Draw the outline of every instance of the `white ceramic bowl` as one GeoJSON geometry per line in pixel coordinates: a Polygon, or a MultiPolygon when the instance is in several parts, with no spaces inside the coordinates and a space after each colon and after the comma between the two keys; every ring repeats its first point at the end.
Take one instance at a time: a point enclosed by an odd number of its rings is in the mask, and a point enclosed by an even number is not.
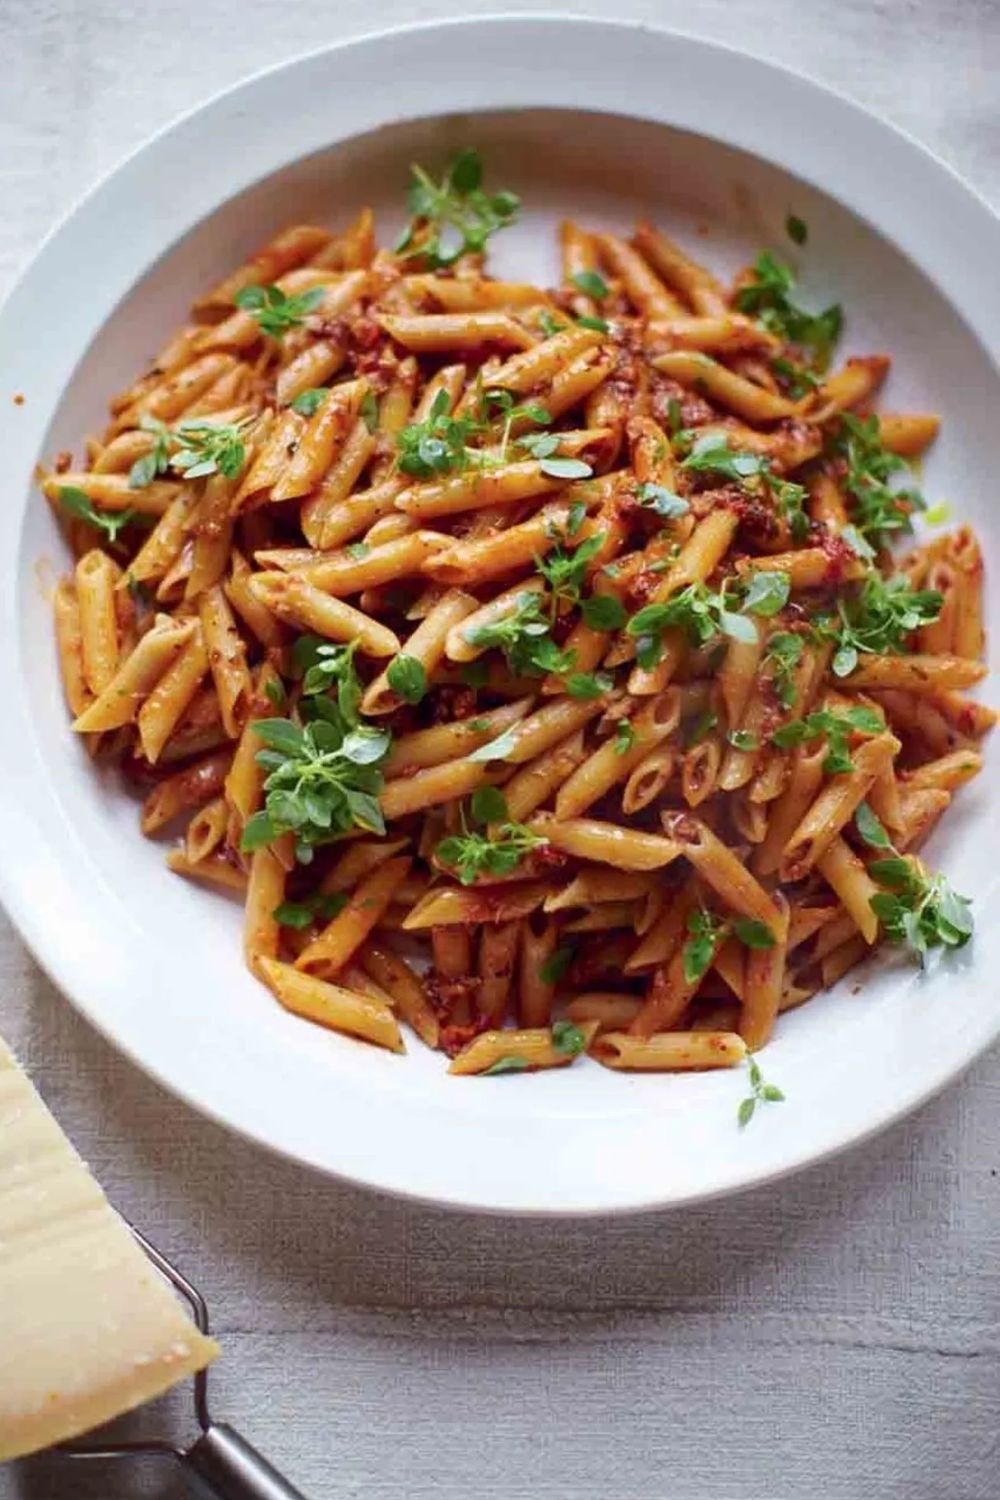
{"type": "Polygon", "coordinates": [[[523,222],[498,238],[493,266],[543,279],[555,276],[554,224],[568,210],[585,222],[625,227],[641,211],[730,268],[768,240],[780,246],[790,210],[809,222],[804,288],[846,303],[848,351],[892,351],[891,406],[942,409],[946,429],[926,466],[925,488],[975,525],[996,568],[1000,525],[990,508],[1000,461],[1000,377],[991,357],[1000,347],[1000,224],[973,193],[919,146],[846,101],[771,65],[706,43],[624,24],[511,16],[384,34],[299,59],[223,94],[141,148],[88,196],[45,243],[2,312],[4,503],[0,512],[1,896],[34,953],[79,1008],[134,1060],[202,1111],[289,1157],[376,1187],[461,1206],[512,1212],[607,1212],[696,1200],[783,1174],[873,1132],[938,1090],[990,1042],[1000,1028],[997,934],[988,917],[996,862],[996,763],[953,807],[930,849],[980,912],[975,946],[925,980],[897,967],[874,975],[859,994],[851,982],[783,1020],[763,1064],[788,1097],[738,1132],[735,1111],[746,1084],[742,1074],[633,1078],[586,1063],[561,1072],[486,1082],[447,1077],[441,1058],[418,1047],[399,1059],[290,1018],[242,969],[237,910],[165,871],[161,850],[139,837],[134,804],[95,771],[68,729],[58,680],[44,583],[61,563],[59,541],[31,483],[34,464],[99,425],[106,396],[123,385],[184,315],[190,300],[286,221],[340,221],[365,201],[375,205],[384,237],[400,225],[407,166],[473,143],[482,148],[492,181],[523,194],[523,222]]]}

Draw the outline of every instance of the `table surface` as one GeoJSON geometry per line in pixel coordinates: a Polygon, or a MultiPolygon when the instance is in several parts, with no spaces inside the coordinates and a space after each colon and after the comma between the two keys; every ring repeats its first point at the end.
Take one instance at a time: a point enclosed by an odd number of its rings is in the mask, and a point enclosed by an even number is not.
{"type": "MultiPolygon", "coordinates": [[[[120,1058],[69,1008],[4,924],[0,933],[0,1025],[115,1203],[193,1276],[207,1295],[226,1354],[213,1380],[216,1412],[240,1426],[312,1497],[577,1500],[790,1500],[800,1496],[983,1500],[997,1495],[1000,1355],[1000,1053],[996,1052],[943,1097],[877,1141],[784,1184],[705,1208],[598,1223],[503,1222],[406,1205],[323,1180],[273,1159],[198,1118],[120,1058]]],[[[276,0],[138,0],[0,0],[0,190],[0,292],[75,195],[154,129],[254,69],[372,27],[460,10],[419,0],[316,0],[308,5],[276,0]]],[[[919,136],[1000,204],[1000,6],[992,0],[704,0],[629,0],[627,14],[768,54],[847,93],[919,136]]],[[[66,1460],[43,1458],[0,1473],[1,1500],[93,1500],[144,1495],[179,1500],[184,1486],[157,1465],[69,1470],[66,1460]]],[[[131,1436],[157,1422],[176,1434],[191,1431],[183,1398],[178,1394],[122,1426],[131,1436]]],[[[499,10],[496,0],[463,0],[462,13],[499,10]]],[[[574,10],[601,13],[600,0],[573,0],[574,10]]]]}

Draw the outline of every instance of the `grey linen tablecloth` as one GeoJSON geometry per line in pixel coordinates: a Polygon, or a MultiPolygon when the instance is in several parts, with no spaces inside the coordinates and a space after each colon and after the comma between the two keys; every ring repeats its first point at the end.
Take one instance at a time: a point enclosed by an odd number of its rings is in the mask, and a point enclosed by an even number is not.
{"type": "MultiPolygon", "coordinates": [[[[599,1223],[511,1223],[408,1206],[320,1179],[267,1156],[193,1115],[119,1057],[60,999],[5,924],[0,932],[0,1025],[116,1204],[194,1276],[209,1298],[226,1354],[213,1380],[216,1410],[242,1427],[311,1497],[467,1500],[758,1500],[812,1496],[828,1500],[992,1500],[1000,1491],[997,1434],[1000,1423],[1000,1056],[994,1053],[945,1096],[874,1143],[781,1185],[703,1209],[599,1223]]],[[[0,0],[0,291],[77,192],[155,128],[247,72],[348,34],[449,12],[424,0],[205,0],[126,5],[109,0],[0,0]]],[[[628,14],[762,52],[855,96],[927,142],[1000,203],[1000,6],[992,0],[705,0],[698,6],[630,0],[628,14]]],[[[2,1500],[89,1500],[182,1494],[178,1478],[154,1465],[80,1470],[48,1457],[0,1474],[2,1500]]],[[[158,1421],[177,1435],[192,1429],[181,1393],[121,1426],[131,1436],[158,1421]]],[[[462,13],[501,9],[495,0],[466,0],[462,13]]],[[[575,10],[602,13],[597,0],[575,0],[575,10]]]]}

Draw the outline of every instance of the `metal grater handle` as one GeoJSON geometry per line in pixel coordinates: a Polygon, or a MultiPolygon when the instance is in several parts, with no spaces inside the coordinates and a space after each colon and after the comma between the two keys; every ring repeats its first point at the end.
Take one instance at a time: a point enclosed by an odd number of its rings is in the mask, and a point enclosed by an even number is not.
{"type": "Polygon", "coordinates": [[[303,1494],[286,1479],[232,1427],[224,1423],[211,1423],[196,1442],[181,1456],[185,1470],[198,1480],[206,1495],[213,1500],[304,1500],[303,1494]]]}

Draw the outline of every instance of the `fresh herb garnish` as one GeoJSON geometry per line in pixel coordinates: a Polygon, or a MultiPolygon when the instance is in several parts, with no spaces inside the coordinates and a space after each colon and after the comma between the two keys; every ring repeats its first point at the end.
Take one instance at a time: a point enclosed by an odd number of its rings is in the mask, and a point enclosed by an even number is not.
{"type": "Polygon", "coordinates": [[[681,467],[695,472],[715,474],[737,481],[766,472],[767,459],[753,453],[736,451],[731,448],[727,438],[714,433],[708,433],[695,440],[690,452],[682,461],[681,467]]]}
{"type": "Polygon", "coordinates": [[[265,286],[254,285],[242,289],[236,293],[234,300],[236,305],[253,316],[263,333],[280,338],[291,328],[303,324],[307,316],[316,309],[323,299],[326,289],[320,285],[289,296],[276,285],[265,286]]]}
{"type": "Polygon", "coordinates": [[[573,550],[567,550],[560,541],[546,556],[536,558],[536,569],[550,586],[550,614],[553,620],[563,606],[575,606],[580,602],[582,588],[586,578],[588,566],[601,548],[605,539],[601,532],[582,540],[573,550]]]}
{"type": "MultiPolygon", "coordinates": [[[[502,877],[516,869],[524,855],[547,844],[548,840],[536,834],[525,825],[509,821],[496,824],[490,833],[471,832],[465,826],[463,833],[446,838],[438,844],[435,853],[438,860],[454,872],[462,884],[471,885],[482,875],[502,877]]],[[[492,811],[485,821],[494,821],[492,811]]],[[[480,801],[479,814],[484,810],[480,801]]],[[[477,816],[475,804],[472,811],[477,816]]]]}
{"type": "Polygon", "coordinates": [[[842,413],[831,441],[831,451],[842,459],[846,470],[842,484],[853,502],[852,519],[857,530],[875,546],[882,545],[894,532],[910,530],[912,512],[925,510],[925,501],[919,490],[913,487],[892,489],[888,481],[906,468],[904,460],[883,446],[877,415],[861,418],[849,413],[842,413]]]}
{"type": "Polygon", "coordinates": [[[636,741],[635,731],[629,720],[623,719],[617,722],[615,729],[615,749],[618,754],[626,754],[632,749],[636,741]]]}
{"type": "Polygon", "coordinates": [[[875,709],[859,705],[843,711],[820,710],[782,726],[771,735],[771,742],[783,749],[792,748],[810,739],[826,736],[827,749],[823,764],[824,772],[831,775],[851,772],[853,764],[847,744],[852,733],[875,735],[884,731],[884,720],[875,709]]]}
{"type": "Polygon", "coordinates": [[[278,678],[269,677],[264,684],[264,692],[272,706],[279,710],[284,707],[287,696],[283,683],[278,678]]]}
{"type": "Polygon", "coordinates": [[[374,435],[378,431],[379,413],[378,400],[373,390],[369,389],[365,394],[358,409],[358,413],[370,434],[374,435]]]}
{"type": "Polygon", "coordinates": [[[584,294],[600,301],[606,298],[609,294],[609,288],[607,283],[601,275],[595,270],[584,270],[573,275],[572,280],[575,287],[584,294]]]}
{"type": "Polygon", "coordinates": [[[599,595],[595,594],[581,601],[580,605],[583,621],[589,628],[605,632],[619,629],[626,623],[627,613],[621,601],[615,595],[599,595]]]}
{"type": "Polygon", "coordinates": [[[485,763],[505,759],[516,747],[516,726],[512,726],[495,739],[480,747],[468,755],[467,759],[474,762],[485,763]]]}
{"type": "Polygon", "coordinates": [[[539,463],[542,473],[550,477],[567,480],[574,480],[592,477],[593,473],[592,466],[584,460],[573,457],[552,456],[540,458],[539,463]]]}
{"type": "Polygon", "coordinates": [[[767,488],[773,500],[778,514],[783,518],[794,541],[800,543],[806,541],[810,528],[809,519],[805,512],[804,505],[807,491],[804,486],[791,481],[780,479],[768,470],[766,478],[767,488]]]}
{"type": "Polygon", "coordinates": [[[309,388],[299,393],[290,403],[293,410],[306,418],[312,417],[324,402],[329,394],[329,389],[324,387],[309,388]]]}
{"type": "Polygon", "coordinates": [[[347,895],[341,892],[331,893],[317,892],[299,902],[285,901],[273,910],[273,916],[279,924],[299,930],[306,928],[315,920],[330,922],[347,904],[347,895]]]}
{"type": "Polygon", "coordinates": [[[409,704],[418,704],[426,694],[428,687],[427,675],[423,664],[412,656],[402,653],[391,662],[387,670],[387,678],[389,686],[402,701],[409,704]]]}
{"type": "Polygon", "coordinates": [[[644,606],[629,621],[626,627],[628,634],[637,637],[637,658],[641,666],[647,669],[657,663],[662,655],[662,631],[671,628],[683,629],[692,645],[704,645],[720,634],[741,642],[751,643],[757,640],[756,630],[752,622],[743,615],[728,608],[724,592],[715,593],[701,582],[689,585],[667,601],[644,606]]]}
{"type": "Polygon", "coordinates": [[[757,736],[750,731],[739,729],[730,731],[727,737],[728,743],[734,748],[743,752],[754,752],[760,748],[760,742],[757,736]]]}
{"type": "Polygon", "coordinates": [[[301,726],[286,718],[254,720],[253,731],[265,747],[255,758],[269,773],[264,783],[265,807],[247,820],[240,845],[244,853],[258,849],[286,832],[294,833],[296,858],[302,863],[310,863],[316,845],[333,841],[357,826],[381,835],[386,831],[378,797],[383,782],[380,767],[391,745],[391,735],[366,725],[350,726],[331,699],[319,696],[312,702],[316,717],[301,726]]]}
{"type": "Polygon", "coordinates": [[[544,433],[526,434],[517,439],[518,446],[522,448],[533,458],[539,461],[546,459],[557,453],[561,439],[560,433],[545,432],[544,433]]]}
{"type": "Polygon", "coordinates": [[[758,1064],[752,1056],[748,1056],[748,1074],[752,1093],[739,1104],[737,1117],[740,1128],[746,1128],[760,1103],[769,1102],[783,1102],[785,1097],[780,1088],[764,1081],[758,1064]]]}
{"type": "Polygon", "coordinates": [[[334,686],[337,690],[337,707],[345,725],[353,727],[359,723],[359,711],[362,689],[354,664],[356,644],[336,645],[317,636],[307,634],[299,637],[293,648],[293,661],[302,678],[302,691],[305,696],[312,697],[325,693],[334,686]]]}
{"type": "Polygon", "coordinates": [[[528,1070],[532,1066],[525,1058],[515,1055],[502,1057],[481,1073],[481,1077],[498,1076],[508,1073],[514,1073],[528,1070]]]}
{"type": "Polygon", "coordinates": [[[843,677],[855,670],[860,654],[900,654],[906,650],[906,637],[913,631],[937,618],[943,603],[943,596],[934,590],[913,590],[904,574],[886,579],[871,570],[855,595],[839,600],[837,616],[818,616],[814,623],[820,635],[837,643],[831,669],[836,676],[843,677]]]}
{"type": "Polygon", "coordinates": [[[427,419],[420,423],[408,424],[397,435],[397,466],[403,472],[418,478],[426,479],[455,470],[460,470],[481,461],[482,455],[468,446],[469,438],[482,434],[483,424],[473,416],[453,417],[450,413],[450,397],[443,387],[434,397],[427,419]]]}
{"type": "Polygon", "coordinates": [[[485,786],[477,789],[470,798],[470,809],[473,820],[478,824],[485,825],[489,823],[509,820],[506,799],[500,788],[485,786]]]}
{"type": "Polygon", "coordinates": [[[60,486],[58,500],[61,507],[67,514],[77,519],[82,520],[106,534],[110,543],[116,543],[120,531],[136,518],[137,512],[130,508],[123,511],[111,512],[98,511],[84,492],[77,487],[69,486],[60,486]]]}
{"type": "Polygon", "coordinates": [[[465,639],[475,647],[501,649],[514,675],[544,675],[550,672],[562,673],[572,668],[574,653],[559,648],[549,634],[549,621],[543,617],[543,596],[535,592],[525,592],[519,596],[515,610],[495,622],[471,628],[465,632],[465,639]]]}
{"type": "Polygon", "coordinates": [[[685,979],[690,985],[700,981],[712,963],[717,948],[721,943],[729,925],[702,906],[689,913],[687,920],[688,937],[682,949],[682,964],[685,979]]]}
{"type": "Polygon", "coordinates": [[[755,949],[766,950],[775,946],[776,938],[771,929],[764,923],[756,919],[740,917],[732,921],[732,930],[737,939],[746,946],[755,949]]]}
{"type": "Polygon", "coordinates": [[[770,365],[772,371],[778,378],[788,396],[794,400],[798,400],[818,388],[821,382],[818,376],[807,367],[780,356],[771,360],[770,365]]]}
{"type": "Polygon", "coordinates": [[[577,318],[576,323],[578,327],[585,328],[605,334],[610,332],[610,326],[606,319],[585,315],[577,318]]]}
{"type": "MultiPolygon", "coordinates": [[[[504,388],[481,390],[478,401],[479,417],[484,426],[499,419],[501,423],[499,462],[505,459],[513,424],[518,421],[529,421],[539,426],[546,426],[551,420],[548,410],[540,404],[532,401],[517,403],[513,394],[504,388]]],[[[558,434],[545,434],[529,435],[518,440],[520,445],[531,451],[532,439],[541,443],[544,451],[539,455],[536,449],[535,456],[544,456],[557,450],[560,440],[558,434]]]]}
{"type": "Polygon", "coordinates": [[[539,977],[545,985],[555,985],[561,980],[573,958],[573,948],[567,943],[556,948],[539,966],[539,977]]]}
{"type": "Polygon", "coordinates": [[[591,673],[571,673],[565,679],[565,690],[569,697],[584,700],[590,700],[598,698],[610,692],[614,685],[614,680],[610,673],[598,671],[591,673]]]}
{"type": "Polygon", "coordinates": [[[690,508],[688,501],[662,485],[648,481],[638,484],[636,491],[636,498],[639,504],[666,519],[675,519],[687,513],[690,508]]]}
{"type": "Polygon", "coordinates": [[[789,214],[786,219],[785,226],[788,237],[797,245],[801,246],[805,244],[808,238],[808,227],[804,220],[793,214],[789,214]]]}
{"type": "Polygon", "coordinates": [[[796,281],[791,269],[771,253],[766,251],[759,254],[753,266],[753,280],[739,288],[733,300],[740,311],[756,317],[770,331],[811,354],[814,367],[824,369],[842,329],[843,313],[840,304],[833,304],[818,314],[809,313],[795,304],[790,297],[796,281]]]}
{"type": "Polygon", "coordinates": [[[761,617],[769,617],[779,612],[787,602],[790,594],[790,582],[789,575],[782,571],[768,571],[762,569],[753,571],[743,599],[743,609],[761,617]]]}
{"type": "Polygon", "coordinates": [[[164,423],[145,413],[140,419],[140,428],[152,436],[153,442],[150,451],[135,461],[129,471],[129,486],[134,489],[145,488],[155,480],[157,476],[166,472],[170,462],[171,436],[170,430],[164,423]]]}
{"type": "Polygon", "coordinates": [[[173,436],[178,446],[170,459],[171,467],[180,472],[188,479],[203,477],[217,472],[227,479],[234,479],[241,473],[246,457],[243,427],[232,424],[216,424],[209,421],[191,421],[181,422],[174,430],[173,436]]]}
{"type": "Polygon", "coordinates": [[[804,648],[802,637],[793,633],[779,631],[769,636],[764,656],[771,666],[771,678],[775,691],[782,706],[787,709],[794,705],[796,694],[794,679],[794,670],[801,660],[804,648]]]}
{"type": "Polygon", "coordinates": [[[586,1044],[586,1036],[582,1029],[575,1023],[567,1019],[554,1021],[551,1027],[552,1044],[555,1050],[569,1057],[576,1057],[582,1053],[586,1044]]]}
{"type": "Polygon", "coordinates": [[[888,857],[872,861],[868,867],[869,875],[886,889],[870,899],[870,903],[888,941],[908,946],[924,968],[933,949],[958,949],[965,946],[972,936],[974,924],[969,900],[955,892],[944,875],[930,873],[916,857],[898,854],[882,825],[867,803],[862,803],[855,816],[855,824],[862,839],[873,848],[887,852],[888,857]]]}
{"type": "Polygon", "coordinates": [[[424,169],[416,164],[412,167],[407,202],[411,219],[395,248],[397,253],[410,257],[419,257],[432,269],[449,267],[463,254],[482,252],[490,235],[514,222],[520,206],[519,197],[508,190],[488,195],[482,188],[482,164],[478,151],[466,149],[454,157],[439,183],[435,183],[424,169]]]}

